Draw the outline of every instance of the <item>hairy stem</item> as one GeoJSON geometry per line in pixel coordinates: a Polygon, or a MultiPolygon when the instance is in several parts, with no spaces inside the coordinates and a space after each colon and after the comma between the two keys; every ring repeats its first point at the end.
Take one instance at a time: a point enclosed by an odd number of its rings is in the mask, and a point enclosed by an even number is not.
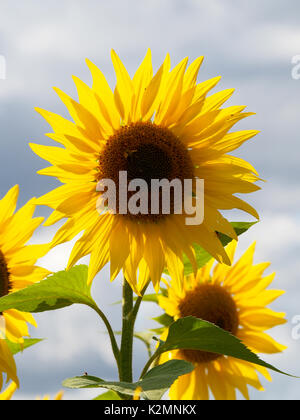
{"type": "Polygon", "coordinates": [[[115,359],[117,363],[118,370],[120,373],[120,352],[114,333],[112,328],[108,320],[104,314],[98,307],[96,304],[93,308],[101,318],[105,325],[107,329],[110,338],[112,349],[115,359]]]}
{"type": "MultiPolygon", "coordinates": [[[[133,304],[133,292],[131,287],[127,281],[124,276],[123,282],[122,321],[122,333],[120,355],[120,381],[132,383],[133,381],[133,371],[132,366],[133,352],[133,348],[134,328],[137,315],[145,292],[149,284],[146,285],[141,294],[137,299],[135,304],[133,304]]],[[[122,399],[132,399],[131,396],[122,395],[122,399]]]]}
{"type": "Polygon", "coordinates": [[[121,353],[120,357],[121,365],[120,380],[127,382],[132,382],[133,377],[132,370],[132,361],[133,339],[133,328],[134,326],[131,321],[131,316],[133,309],[133,292],[129,284],[125,278],[123,280],[123,291],[122,314],[122,328],[121,349],[121,353]]]}

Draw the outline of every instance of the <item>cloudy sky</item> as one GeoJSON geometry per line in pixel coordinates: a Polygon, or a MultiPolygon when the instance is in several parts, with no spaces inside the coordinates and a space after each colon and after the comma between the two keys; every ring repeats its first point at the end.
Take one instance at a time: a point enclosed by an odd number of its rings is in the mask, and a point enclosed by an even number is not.
{"type": "MultiPolygon", "coordinates": [[[[300,244],[299,206],[300,202],[299,168],[300,96],[300,80],[292,77],[292,58],[300,54],[299,2],[295,0],[237,2],[233,0],[84,0],[24,0],[20,1],[0,0],[0,54],[6,61],[6,79],[0,81],[0,196],[17,183],[21,186],[20,205],[33,196],[38,196],[58,185],[56,181],[35,174],[46,164],[31,152],[28,142],[51,144],[43,134],[49,132],[49,127],[33,109],[37,106],[67,115],[51,87],[58,86],[71,95],[76,96],[71,76],[75,74],[90,84],[91,78],[85,64],[85,58],[92,59],[102,70],[113,87],[115,82],[110,59],[110,48],[116,49],[132,75],[149,46],[152,50],[154,67],[158,68],[166,53],[170,52],[173,65],[187,55],[192,60],[201,55],[206,58],[199,76],[200,81],[222,74],[219,88],[237,88],[230,104],[248,105],[248,109],[258,114],[239,124],[240,128],[261,130],[260,134],[241,148],[237,154],[249,160],[267,181],[260,192],[254,194],[248,199],[259,211],[262,221],[242,238],[239,247],[240,255],[253,241],[257,240],[256,261],[272,261],[272,270],[277,272],[275,287],[286,289],[286,294],[272,307],[287,312],[288,324],[275,330],[273,336],[290,347],[284,354],[265,358],[279,367],[300,376],[300,365],[298,361],[300,342],[292,339],[292,318],[300,312],[299,258],[300,244]]],[[[31,333],[37,337],[47,337],[46,341],[17,358],[22,386],[16,396],[21,399],[58,391],[64,378],[88,372],[104,378],[116,379],[116,373],[103,327],[95,315],[85,308],[75,307],[52,313],[38,316],[39,329],[31,333]]],[[[109,314],[116,329],[120,327],[119,308],[109,305],[120,298],[120,281],[109,284],[105,269],[96,279],[93,290],[99,305],[109,314]]],[[[300,395],[300,383],[296,380],[274,374],[273,384],[265,383],[266,393],[252,392],[252,397],[258,399],[298,399],[300,395]]],[[[71,244],[61,246],[51,252],[41,263],[53,270],[63,269],[71,248],[71,244]]],[[[158,310],[145,302],[138,324],[138,330],[151,325],[150,319],[158,310]]],[[[66,392],[69,398],[89,398],[97,395],[97,391],[79,392],[66,392]]],[[[135,357],[137,368],[142,367],[146,354],[137,342],[135,357]]],[[[44,228],[38,232],[35,241],[46,241],[54,234],[53,230],[44,228]]],[[[236,213],[231,215],[231,219],[250,220],[236,213]]],[[[49,212],[42,207],[36,212],[45,216],[49,212]]]]}

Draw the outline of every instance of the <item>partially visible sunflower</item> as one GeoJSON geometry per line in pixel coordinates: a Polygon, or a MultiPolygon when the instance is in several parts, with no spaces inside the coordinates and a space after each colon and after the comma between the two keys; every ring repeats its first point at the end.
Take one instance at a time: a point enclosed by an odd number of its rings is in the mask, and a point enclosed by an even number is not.
{"type": "Polygon", "coordinates": [[[207,96],[208,92],[219,82],[219,77],[197,84],[197,76],[203,57],[198,58],[187,68],[188,58],[183,59],[171,72],[169,54],[157,73],[153,75],[150,49],[145,58],[132,79],[116,53],[112,50],[112,59],[118,82],[113,93],[99,68],[87,60],[94,82],[92,89],[75,76],[74,81],[78,91],[79,103],[57,88],[54,89],[68,109],[74,123],[48,111],[36,109],[52,127],[55,132],[47,135],[64,147],[51,147],[31,144],[32,151],[53,165],[37,173],[58,178],[64,185],[39,198],[38,203],[55,209],[46,224],[51,225],[64,218],[68,219],[53,239],[52,246],[68,241],[83,232],[73,249],[68,266],[72,266],[82,257],[90,254],[89,283],[109,260],[112,281],[123,268],[125,276],[135,291],[140,292],[150,276],[157,291],[163,271],[166,265],[174,278],[180,283],[183,271],[183,253],[191,260],[196,271],[194,244],[199,244],[217,260],[227,264],[231,263],[218,237],[217,231],[236,239],[236,232],[218,210],[238,208],[258,218],[257,212],[251,206],[233,194],[240,193],[249,193],[260,189],[254,184],[258,179],[257,171],[244,160],[227,154],[240,146],[259,132],[251,130],[229,133],[230,129],[239,121],[252,114],[244,112],[245,106],[220,107],[232,96],[233,88],[207,96]],[[119,183],[119,171],[127,171],[128,183],[136,178],[145,180],[150,190],[152,179],[183,180],[204,179],[204,223],[188,227],[185,222],[186,214],[175,214],[175,201],[171,203],[171,214],[164,214],[161,207],[157,214],[122,214],[117,197],[117,214],[108,211],[99,215],[97,205],[102,193],[96,191],[97,182],[103,179],[109,179],[115,182],[118,198],[123,192],[119,183]]]}
{"type": "MultiPolygon", "coordinates": [[[[54,397],[53,400],[54,400],[58,401],[63,400],[64,393],[63,391],[59,391],[54,397]]],[[[45,401],[51,400],[51,399],[50,395],[46,395],[41,399],[45,401]]],[[[38,396],[37,400],[41,400],[38,396]]]]}
{"type": "Polygon", "coordinates": [[[8,388],[7,392],[4,392],[4,395],[0,394],[0,400],[5,398],[9,394],[13,387],[19,387],[19,381],[17,375],[17,370],[15,362],[12,354],[7,344],[6,339],[3,338],[0,331],[0,391],[2,390],[3,384],[3,375],[6,375],[6,382],[9,382],[11,379],[13,385],[8,388]]]}
{"type": "MultiPolygon", "coordinates": [[[[188,316],[194,316],[213,323],[236,336],[249,348],[254,352],[270,354],[282,352],[286,347],[278,343],[264,331],[285,323],[285,314],[275,312],[265,307],[285,292],[278,290],[267,290],[276,273],[263,277],[263,273],[270,263],[262,263],[253,265],[253,257],[255,249],[254,243],[237,262],[231,267],[218,263],[210,275],[214,260],[198,271],[197,276],[191,275],[184,278],[184,286],[181,291],[173,280],[168,286],[168,297],[159,296],[159,304],[168,314],[176,319],[188,316]]],[[[172,400],[208,400],[211,392],[216,400],[236,400],[236,390],[240,391],[244,398],[249,399],[248,385],[260,390],[264,391],[259,379],[258,373],[262,374],[267,380],[272,381],[269,372],[263,367],[230,357],[221,356],[217,354],[187,349],[164,353],[161,357],[160,363],[173,359],[183,359],[193,363],[195,367],[194,371],[189,374],[182,376],[171,386],[169,395],[172,400]]],[[[227,248],[228,255],[233,259],[237,241],[233,241],[227,248]]],[[[168,330],[163,333],[162,339],[166,338],[168,330]]]]}
{"type": "Polygon", "coordinates": [[[11,400],[14,394],[18,387],[16,383],[15,382],[11,382],[5,390],[1,393],[0,394],[0,401],[3,400],[11,400]]]}
{"type": "MultiPolygon", "coordinates": [[[[48,251],[49,245],[25,245],[32,236],[37,227],[43,222],[44,218],[32,218],[36,207],[34,198],[14,214],[18,197],[19,187],[15,185],[0,202],[0,298],[10,293],[24,288],[46,277],[51,272],[35,265],[36,261],[48,251]]],[[[28,331],[27,323],[36,326],[36,322],[31,314],[18,311],[19,310],[9,309],[0,314],[1,320],[3,321],[5,337],[12,342],[22,344],[24,341],[23,337],[29,336],[28,331]]]]}
{"type": "MultiPolygon", "coordinates": [[[[1,393],[0,394],[0,401],[3,400],[11,400],[14,394],[17,389],[17,385],[15,382],[11,382],[9,386],[1,393]]],[[[62,400],[64,394],[62,390],[55,395],[53,400],[62,400]]],[[[43,400],[51,400],[50,396],[49,395],[45,395],[42,399],[43,400]]],[[[40,398],[37,398],[37,400],[40,400],[40,398]]]]}

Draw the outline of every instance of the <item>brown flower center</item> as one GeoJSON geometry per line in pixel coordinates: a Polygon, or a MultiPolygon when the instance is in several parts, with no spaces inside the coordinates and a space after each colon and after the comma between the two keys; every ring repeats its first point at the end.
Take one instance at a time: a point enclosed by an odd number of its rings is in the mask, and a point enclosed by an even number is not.
{"type": "MultiPolygon", "coordinates": [[[[179,305],[180,317],[194,316],[210,322],[231,333],[236,336],[239,325],[239,319],[236,304],[231,295],[223,288],[221,286],[209,284],[201,284],[196,289],[189,291],[179,305]]],[[[181,350],[182,356],[187,360],[193,363],[207,363],[222,357],[218,354],[195,350],[186,349],[181,350]]]]}
{"type": "MultiPolygon", "coordinates": [[[[10,277],[10,273],[9,273],[6,261],[3,254],[1,250],[0,251],[0,297],[6,296],[10,291],[11,289],[10,277]]],[[[2,315],[1,311],[0,313],[0,317],[2,315]]]]}
{"type": "MultiPolygon", "coordinates": [[[[137,122],[121,128],[112,136],[108,139],[105,147],[99,158],[99,168],[98,180],[107,179],[113,180],[116,186],[117,203],[116,208],[117,214],[119,207],[119,171],[126,171],[128,183],[135,179],[141,179],[145,181],[148,187],[148,215],[140,214],[136,215],[128,214],[124,216],[135,219],[138,217],[140,221],[156,221],[160,218],[165,216],[162,212],[161,200],[160,198],[159,214],[151,214],[151,180],[160,180],[165,179],[169,181],[179,179],[183,183],[184,179],[194,179],[193,165],[187,149],[181,142],[169,129],[156,125],[151,122],[137,122]]],[[[171,191],[170,214],[174,213],[174,202],[171,191]]],[[[132,195],[136,192],[128,192],[128,201],[132,195]]]]}

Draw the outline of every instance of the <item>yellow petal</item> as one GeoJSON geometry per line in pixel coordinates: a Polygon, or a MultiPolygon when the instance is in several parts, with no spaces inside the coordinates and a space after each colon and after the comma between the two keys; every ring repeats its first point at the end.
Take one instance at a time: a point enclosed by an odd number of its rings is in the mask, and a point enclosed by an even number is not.
{"type": "Polygon", "coordinates": [[[111,52],[111,56],[114,68],[116,73],[117,79],[117,86],[116,88],[119,94],[122,103],[124,108],[124,123],[128,122],[127,119],[131,111],[133,93],[134,91],[132,82],[125,67],[116,53],[113,49],[111,52]]]}
{"type": "Polygon", "coordinates": [[[15,382],[11,382],[11,384],[7,387],[5,391],[0,394],[0,400],[11,400],[13,395],[17,389],[17,384],[15,382]]]}
{"type": "Polygon", "coordinates": [[[8,192],[5,196],[5,197],[0,200],[0,224],[6,222],[8,218],[12,216],[15,210],[19,193],[19,186],[17,185],[10,190],[8,192]]]}
{"type": "Polygon", "coordinates": [[[157,105],[158,101],[158,96],[160,89],[161,91],[161,86],[164,74],[167,72],[167,57],[165,61],[158,71],[149,84],[144,93],[141,104],[141,119],[146,120],[150,119],[157,105]]]}
{"type": "Polygon", "coordinates": [[[173,69],[169,76],[169,79],[164,94],[164,98],[156,115],[155,116],[154,122],[159,125],[160,124],[164,125],[170,116],[174,113],[179,101],[182,92],[184,75],[188,59],[185,58],[173,69]]]}
{"type": "Polygon", "coordinates": [[[288,347],[282,345],[278,343],[271,337],[265,333],[246,330],[241,330],[239,333],[239,337],[243,342],[247,346],[252,349],[257,353],[273,354],[281,352],[288,347]]]}
{"type": "Polygon", "coordinates": [[[189,66],[185,73],[184,82],[184,90],[186,91],[191,88],[195,85],[197,81],[197,77],[202,63],[204,59],[203,55],[194,60],[189,66]]]}
{"type": "Polygon", "coordinates": [[[136,72],[133,78],[133,83],[135,95],[135,100],[133,106],[132,113],[132,117],[133,121],[137,121],[141,116],[141,105],[144,94],[150,83],[152,79],[153,75],[152,62],[151,55],[151,51],[152,50],[148,49],[145,58],[136,72]]]}
{"type": "Polygon", "coordinates": [[[255,308],[249,309],[241,310],[239,316],[240,320],[240,324],[248,328],[262,331],[270,329],[276,326],[285,324],[286,322],[285,318],[285,313],[275,312],[270,309],[266,308],[260,309],[262,308],[255,308]]]}
{"type": "Polygon", "coordinates": [[[213,364],[207,364],[207,381],[210,388],[216,400],[224,400],[226,395],[226,385],[221,373],[216,370],[213,364]]]}
{"type": "Polygon", "coordinates": [[[107,137],[113,134],[114,130],[112,126],[111,120],[109,114],[108,116],[107,108],[102,105],[102,102],[97,95],[95,95],[94,91],[87,85],[77,77],[73,76],[73,79],[78,91],[79,102],[98,120],[103,132],[107,137]]]}
{"type": "Polygon", "coordinates": [[[110,259],[111,263],[110,268],[110,277],[111,281],[115,279],[123,267],[125,262],[128,257],[130,248],[129,237],[127,230],[125,225],[120,221],[119,223],[114,223],[112,229],[111,234],[109,239],[110,243],[110,259]]]}
{"type": "MultiPolygon", "coordinates": [[[[103,74],[98,67],[89,60],[85,60],[91,72],[93,79],[93,89],[97,97],[101,99],[101,103],[105,105],[105,109],[109,116],[109,120],[112,124],[113,127],[116,131],[120,126],[120,117],[115,106],[114,100],[114,96],[103,74]]],[[[102,108],[103,116],[104,114],[103,110],[102,108]]]]}

